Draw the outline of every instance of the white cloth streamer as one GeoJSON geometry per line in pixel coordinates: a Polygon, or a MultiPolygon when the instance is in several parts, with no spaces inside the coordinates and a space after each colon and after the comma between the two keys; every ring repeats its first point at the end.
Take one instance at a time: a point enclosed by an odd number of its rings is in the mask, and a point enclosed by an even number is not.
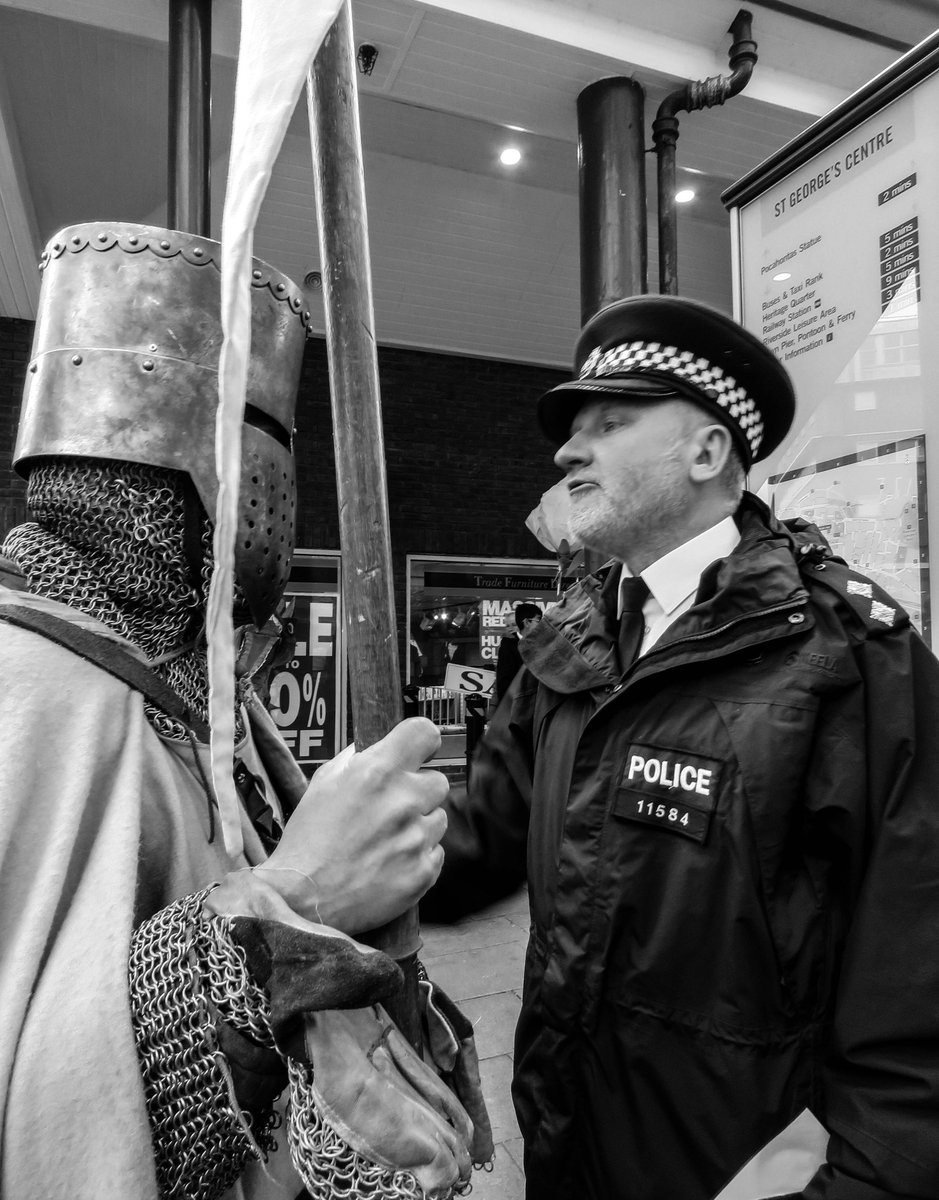
{"type": "Polygon", "coordinates": [[[240,41],[229,168],[221,231],[221,316],[223,335],[219,366],[219,397],[216,432],[216,466],[219,484],[214,533],[215,567],[208,596],[207,621],[211,766],[225,848],[233,858],[242,852],[239,805],[233,781],[235,653],[231,604],[241,462],[241,429],[243,423],[251,326],[250,278],[255,224],[281,144],[312,62],[345,0],[242,0],[240,41]]]}

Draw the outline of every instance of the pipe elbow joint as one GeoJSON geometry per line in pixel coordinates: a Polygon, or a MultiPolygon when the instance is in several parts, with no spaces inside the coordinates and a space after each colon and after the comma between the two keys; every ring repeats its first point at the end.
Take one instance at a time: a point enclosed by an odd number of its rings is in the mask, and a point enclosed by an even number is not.
{"type": "Polygon", "coordinates": [[[690,111],[693,100],[691,84],[686,84],[666,96],[660,104],[653,122],[653,137],[660,133],[667,141],[671,133],[673,141],[678,135],[678,123],[677,114],[682,111],[690,111]]]}

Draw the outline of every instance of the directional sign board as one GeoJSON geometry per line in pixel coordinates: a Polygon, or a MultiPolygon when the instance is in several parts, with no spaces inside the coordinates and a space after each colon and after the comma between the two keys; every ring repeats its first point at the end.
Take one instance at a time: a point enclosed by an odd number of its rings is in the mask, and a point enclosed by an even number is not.
{"type": "Polygon", "coordinates": [[[927,639],[938,580],[930,580],[927,531],[931,517],[939,522],[939,488],[927,493],[927,478],[939,478],[939,242],[939,37],[935,35],[727,192],[736,249],[735,294],[739,318],[783,361],[794,382],[798,402],[795,424],[781,447],[751,473],[750,481],[783,517],[802,517],[819,526],[839,555],[883,585],[903,606],[927,639]]]}

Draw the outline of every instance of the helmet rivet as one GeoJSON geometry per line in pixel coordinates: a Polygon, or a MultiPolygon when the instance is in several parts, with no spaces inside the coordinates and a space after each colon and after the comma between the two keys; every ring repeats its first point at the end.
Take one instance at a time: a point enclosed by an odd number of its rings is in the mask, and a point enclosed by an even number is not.
{"type": "Polygon", "coordinates": [[[29,373],[36,373],[38,368],[38,364],[34,362],[29,365],[29,373]]]}
{"type": "Polygon", "coordinates": [[[142,364],[142,369],[149,372],[153,370],[155,365],[153,361],[149,359],[145,359],[142,364]]]}
{"type": "Polygon", "coordinates": [[[279,293],[286,291],[286,286],[282,283],[278,283],[275,290],[279,293]]]}
{"type": "Polygon", "coordinates": [[[256,269],[252,271],[252,277],[257,280],[260,280],[262,276],[261,270],[256,269]]]}
{"type": "Polygon", "coordinates": [[[204,252],[201,247],[195,247],[193,250],[194,257],[199,257],[203,256],[204,252]]]}
{"type": "Polygon", "coordinates": [[[76,366],[81,365],[83,360],[80,354],[73,355],[71,360],[72,364],[76,366]]]}
{"type": "Polygon", "coordinates": [[[149,347],[150,351],[155,353],[158,349],[158,348],[157,344],[151,344],[149,347]]]}
{"type": "Polygon", "coordinates": [[[137,245],[139,240],[137,235],[129,235],[128,241],[130,245],[137,245]]]}
{"type": "Polygon", "coordinates": [[[167,250],[170,248],[170,243],[166,240],[161,240],[160,245],[162,249],[167,250]]]}
{"type": "Polygon", "coordinates": [[[98,241],[103,243],[107,241],[109,235],[105,232],[98,233],[98,241]]]}

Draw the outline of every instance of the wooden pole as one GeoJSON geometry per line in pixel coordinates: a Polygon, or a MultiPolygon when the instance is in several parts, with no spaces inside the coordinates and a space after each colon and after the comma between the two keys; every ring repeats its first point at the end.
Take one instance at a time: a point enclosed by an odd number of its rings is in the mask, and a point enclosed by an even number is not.
{"type": "MultiPolygon", "coordinates": [[[[338,490],[345,624],[355,741],[359,750],[375,742],[403,718],[403,701],[398,662],[387,491],[355,64],[350,3],[345,1],[314,62],[309,84],[313,168],[322,270],[338,490]]],[[[420,1045],[416,956],[420,941],[416,908],[365,938],[396,959],[407,977],[404,998],[390,1013],[415,1047],[420,1045]]]]}
{"type": "Polygon", "coordinates": [[[211,98],[211,34],[212,0],[169,0],[169,95],[167,227],[210,236],[210,120],[211,98]]]}

